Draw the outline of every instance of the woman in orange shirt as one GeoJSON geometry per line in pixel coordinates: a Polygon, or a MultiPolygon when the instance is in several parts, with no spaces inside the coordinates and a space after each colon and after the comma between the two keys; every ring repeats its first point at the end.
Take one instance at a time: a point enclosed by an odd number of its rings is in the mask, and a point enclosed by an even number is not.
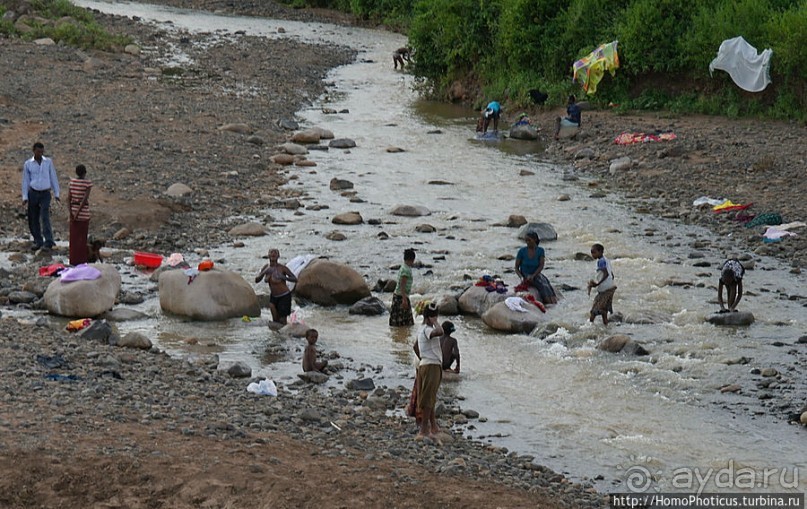
{"type": "Polygon", "coordinates": [[[70,264],[74,266],[88,262],[88,247],[87,243],[90,215],[88,198],[92,187],[92,182],[86,178],[87,169],[83,164],[78,164],[75,169],[77,178],[69,179],[68,198],[70,216],[69,257],[70,264]]]}

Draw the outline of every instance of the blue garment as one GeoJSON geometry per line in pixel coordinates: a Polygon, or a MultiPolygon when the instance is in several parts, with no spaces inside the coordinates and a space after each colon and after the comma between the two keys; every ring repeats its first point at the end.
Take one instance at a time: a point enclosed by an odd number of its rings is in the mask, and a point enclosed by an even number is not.
{"type": "Polygon", "coordinates": [[[501,112],[501,108],[500,104],[496,101],[492,101],[487,105],[486,110],[490,110],[494,115],[498,116],[501,112]]]}
{"type": "Polygon", "coordinates": [[[574,103],[567,106],[567,119],[572,122],[578,125],[581,123],[581,111],[579,106],[575,103],[574,103]]]}
{"type": "Polygon", "coordinates": [[[541,247],[535,247],[535,255],[532,259],[528,255],[528,249],[527,246],[520,248],[517,254],[517,260],[521,260],[520,267],[521,273],[526,277],[532,275],[539,267],[541,258],[545,257],[545,250],[541,247]]]}
{"type": "Polygon", "coordinates": [[[58,199],[60,196],[60,189],[55,168],[51,159],[43,156],[40,164],[33,156],[26,161],[23,168],[22,193],[22,199],[27,202],[30,189],[41,191],[52,190],[54,195],[58,199]]]}

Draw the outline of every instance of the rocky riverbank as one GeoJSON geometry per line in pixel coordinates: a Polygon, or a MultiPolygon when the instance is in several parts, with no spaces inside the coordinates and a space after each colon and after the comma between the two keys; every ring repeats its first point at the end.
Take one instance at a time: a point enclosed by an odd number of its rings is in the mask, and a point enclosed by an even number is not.
{"type": "MultiPolygon", "coordinates": [[[[536,464],[533,458],[447,435],[444,447],[414,444],[412,422],[398,416],[408,395],[408,386],[353,390],[340,383],[326,389],[290,380],[281,382],[278,398],[246,393],[247,380],[232,378],[211,358],[174,360],[161,353],[124,350],[63,332],[62,323],[43,316],[36,320],[0,319],[0,390],[4,394],[0,446],[0,504],[15,507],[251,507],[350,506],[419,507],[426,506],[595,507],[603,505],[602,496],[536,464]]],[[[124,250],[188,251],[231,242],[229,217],[264,215],[267,204],[301,194],[279,188],[286,180],[283,169],[267,161],[287,133],[279,124],[326,90],[322,80],[327,70],[354,58],[351,50],[242,36],[169,34],[119,18],[99,16],[105,27],[134,36],[141,53],[97,54],[59,46],[41,46],[5,39],[0,46],[0,63],[9,72],[39,64],[46,72],[24,72],[0,83],[0,153],[4,190],[1,200],[3,251],[13,252],[15,270],[0,274],[4,299],[14,290],[41,296],[45,282],[35,271],[48,257],[27,253],[27,226],[19,204],[19,169],[34,140],[43,140],[65,182],[74,163],[85,162],[95,183],[93,233],[109,238],[108,247],[124,250]],[[167,59],[172,43],[191,56],[191,65],[172,66],[167,59]],[[189,196],[171,197],[164,192],[178,181],[194,189],[189,196]],[[252,133],[244,135],[218,129],[229,123],[247,124],[252,133]]],[[[710,226],[719,234],[736,236],[741,226],[693,208],[679,190],[704,182],[692,195],[712,194],[755,203],[755,208],[778,206],[787,220],[803,219],[803,204],[792,199],[803,189],[804,127],[766,123],[751,132],[744,122],[709,120],[724,128],[713,132],[697,119],[663,119],[656,117],[616,117],[605,112],[585,113],[586,129],[578,141],[550,144],[547,157],[574,164],[581,174],[592,176],[593,191],[623,195],[651,213],[710,226]],[[617,147],[610,142],[621,130],[673,128],[679,135],[677,142],[617,147]],[[775,139],[778,146],[724,144],[725,136],[759,136],[775,139]],[[632,171],[608,173],[611,159],[630,155],[632,171]],[[705,171],[716,178],[700,179],[705,171]]],[[[292,11],[268,2],[252,2],[245,13],[304,20],[316,19],[306,11],[292,11]]],[[[455,401],[443,400],[443,424],[473,425],[474,412],[455,401]]],[[[803,252],[790,249],[802,238],[763,247],[801,267],[803,252]]],[[[373,368],[345,360],[344,379],[372,377],[373,368]]],[[[179,5],[229,11],[227,3],[213,0],[179,5]]],[[[746,251],[761,247],[750,232],[746,251]]],[[[67,229],[62,216],[55,229],[65,237],[67,229]]]]}

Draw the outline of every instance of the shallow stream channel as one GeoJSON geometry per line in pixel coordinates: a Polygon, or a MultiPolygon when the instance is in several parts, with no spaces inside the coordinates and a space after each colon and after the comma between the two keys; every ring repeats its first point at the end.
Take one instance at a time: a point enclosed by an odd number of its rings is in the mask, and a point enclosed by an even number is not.
{"type": "MultiPolygon", "coordinates": [[[[483,417],[461,428],[468,438],[508,447],[577,480],[589,478],[604,492],[651,487],[669,491],[734,487],[749,490],[747,474],[753,472],[755,491],[807,491],[807,431],[787,423],[784,409],[795,400],[806,402],[804,371],[807,346],[795,343],[807,330],[807,312],[796,296],[805,294],[805,278],[775,259],[752,255],[754,268],[746,273],[742,309],[753,311],[757,321],[747,328],[717,327],[704,321],[715,310],[718,267],[732,253],[730,239],[716,239],[709,231],[637,213],[618,194],[595,198],[586,176],[543,160],[540,143],[510,140],[494,143],[474,141],[474,111],[421,100],[413,90],[413,76],[392,69],[391,51],[405,44],[403,36],[381,31],[308,23],[220,15],[141,4],[76,0],[78,5],[222,38],[244,34],[350,46],[360,51],[355,62],[331,71],[329,92],[296,116],[303,127],[319,126],[358,143],[352,150],[311,151],[316,168],[289,167],[289,187],[306,191],[303,215],[284,209],[266,210],[273,219],[268,236],[245,241],[246,247],[219,246],[210,255],[253,282],[269,247],[279,248],[282,262],[303,254],[322,255],[355,268],[373,286],[377,280],[394,278],[405,247],[415,247],[423,267],[414,270],[413,301],[458,292],[484,274],[499,274],[511,287],[517,284],[512,258],[522,244],[515,229],[504,226],[511,213],[554,226],[559,239],[542,243],[547,255],[546,274],[564,298],[545,315],[560,329],[546,338],[495,332],[475,317],[453,316],[462,357],[462,376],[440,388],[483,417]],[[625,318],[620,324],[587,323],[591,300],[584,288],[594,271],[594,261],[581,259],[595,241],[604,245],[617,277],[616,311],[625,318]],[[597,342],[613,334],[627,334],[651,352],[641,357],[597,351],[597,342]],[[427,207],[431,215],[409,218],[389,214],[397,203],[427,207]],[[357,210],[366,222],[355,227],[331,224],[334,214],[357,210]],[[329,189],[333,177],[353,182],[356,200],[329,189]],[[780,374],[767,388],[760,388],[764,368],[775,368],[780,374]],[[338,243],[324,236],[337,229],[348,238],[338,243]],[[721,393],[721,386],[740,384],[742,391],[721,393]],[[422,223],[435,227],[433,234],[416,231],[422,223]],[[733,483],[740,471],[746,472],[745,485],[733,483]],[[386,151],[391,145],[405,150],[397,154],[386,151]]],[[[300,370],[303,340],[285,339],[267,329],[268,309],[259,322],[193,323],[162,315],[156,296],[137,307],[151,318],[118,324],[121,333],[143,331],[160,347],[179,357],[214,352],[225,361],[243,360],[253,367],[253,374],[289,384],[300,370]],[[284,346],[285,354],[266,355],[268,346],[284,346]]],[[[411,346],[416,329],[390,329],[387,315],[372,317],[350,315],[346,307],[325,308],[311,305],[301,308],[305,323],[320,330],[319,349],[338,352],[349,369],[361,369],[379,385],[411,387],[414,372],[411,346]]],[[[124,285],[155,285],[131,268],[122,268],[124,285]]],[[[376,294],[389,305],[391,293],[376,294]]],[[[259,294],[269,291],[264,285],[254,285],[259,294]]]]}

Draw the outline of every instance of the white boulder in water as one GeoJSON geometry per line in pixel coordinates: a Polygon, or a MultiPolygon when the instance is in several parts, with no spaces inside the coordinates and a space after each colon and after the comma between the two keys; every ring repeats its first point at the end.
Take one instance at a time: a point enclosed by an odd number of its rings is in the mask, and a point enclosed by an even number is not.
{"type": "Polygon", "coordinates": [[[260,316],[261,312],[257,297],[251,285],[235,272],[215,268],[211,270],[199,272],[189,283],[190,277],[182,270],[168,270],[160,273],[158,285],[161,309],[166,312],[202,321],[213,321],[245,316],[256,317],[260,316]]]}
{"type": "Polygon", "coordinates": [[[121,279],[120,275],[113,265],[100,263],[90,265],[102,272],[99,278],[91,280],[82,280],[63,283],[59,277],[50,283],[44,295],[44,302],[46,307],[51,314],[68,317],[79,318],[96,317],[109,310],[113,307],[121,287],[121,279]]]}

